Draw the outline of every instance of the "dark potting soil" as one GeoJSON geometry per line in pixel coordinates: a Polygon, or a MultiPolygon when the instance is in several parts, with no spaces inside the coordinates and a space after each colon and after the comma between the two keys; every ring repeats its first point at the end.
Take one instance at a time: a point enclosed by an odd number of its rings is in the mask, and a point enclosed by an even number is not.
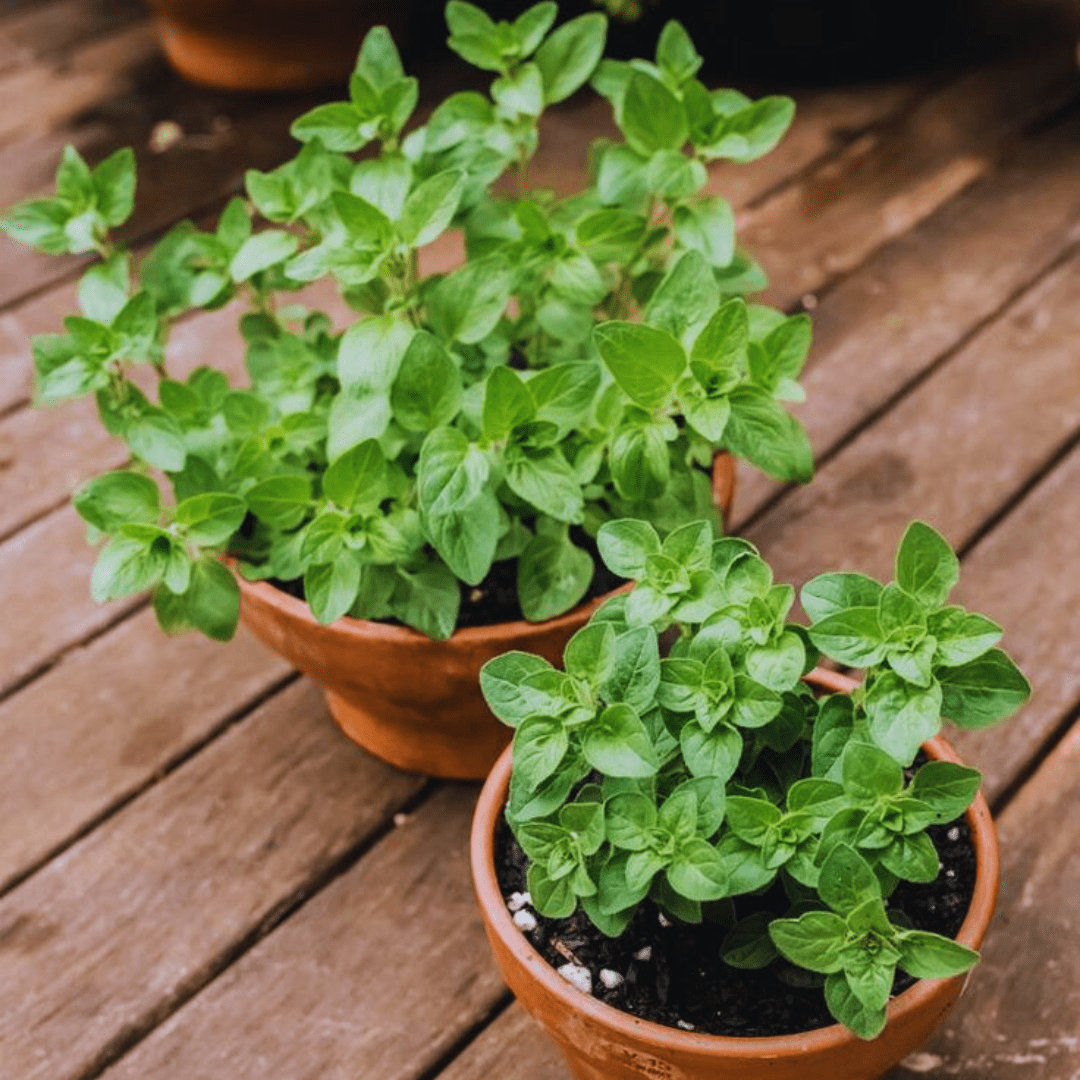
{"type": "MultiPolygon", "coordinates": [[[[531,911],[538,925],[525,935],[553,968],[575,961],[590,970],[594,997],[616,1008],[652,1022],[714,1035],[759,1037],[793,1034],[834,1024],[819,986],[797,987],[784,983],[773,968],[752,971],[728,967],[719,956],[728,928],[705,921],[698,926],[663,920],[653,902],[646,900],[619,939],[606,938],[580,910],[568,919],[550,919],[531,911]],[[611,989],[599,977],[602,970],[617,973],[624,981],[611,989]]],[[[891,909],[901,909],[916,928],[956,937],[974,894],[975,854],[965,819],[947,825],[931,827],[929,833],[941,858],[942,870],[934,882],[927,884],[901,882],[888,902],[891,909]]],[[[496,840],[496,873],[504,899],[527,890],[526,875],[528,859],[504,823],[496,840]]],[[[783,915],[788,904],[781,888],[754,899],[756,907],[783,915]]],[[[892,992],[899,993],[916,981],[899,973],[892,992]]],[[[744,917],[752,912],[740,906],[739,915],[744,917]]]]}
{"type": "MultiPolygon", "coordinates": [[[[489,572],[480,584],[471,587],[461,582],[461,605],[457,624],[458,628],[490,625],[524,619],[517,594],[517,558],[494,563],[489,572]]],[[[570,539],[579,547],[587,551],[593,559],[594,571],[591,583],[580,603],[586,603],[623,585],[625,581],[610,571],[601,560],[594,540],[580,528],[574,526],[570,531],[570,539]]],[[[270,584],[303,601],[305,596],[302,578],[286,581],[271,579],[270,584]]]]}

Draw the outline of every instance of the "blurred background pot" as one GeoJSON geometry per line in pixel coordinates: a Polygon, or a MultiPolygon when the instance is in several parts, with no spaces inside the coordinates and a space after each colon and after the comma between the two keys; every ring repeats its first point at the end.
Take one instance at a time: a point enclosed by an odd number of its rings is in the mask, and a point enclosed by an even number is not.
{"type": "Polygon", "coordinates": [[[409,0],[391,3],[386,0],[149,0],[165,53],[175,70],[197,84],[233,90],[293,90],[345,83],[354,66],[362,38],[371,25],[387,24],[400,44],[408,22],[409,0]]]}

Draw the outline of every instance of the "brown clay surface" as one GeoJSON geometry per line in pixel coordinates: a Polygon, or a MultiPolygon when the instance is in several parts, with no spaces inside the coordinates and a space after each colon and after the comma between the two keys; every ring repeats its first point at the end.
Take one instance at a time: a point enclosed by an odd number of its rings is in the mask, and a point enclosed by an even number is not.
{"type": "MultiPolygon", "coordinates": [[[[470,894],[465,851],[475,787],[422,784],[366,757],[336,731],[316,690],[247,636],[227,647],[159,638],[141,604],[93,606],[86,586],[93,555],[65,498],[78,478],[123,460],[78,408],[29,413],[29,334],[51,330],[72,305],[77,263],[38,259],[0,237],[0,733],[0,1080],[219,1080],[220,1076],[380,1080],[566,1080],[561,1059],[501,989],[470,894]]],[[[1073,105],[1075,25],[1046,34],[1043,12],[1076,13],[1067,1],[1001,0],[1030,31],[1003,36],[999,55],[875,87],[798,91],[799,119],[781,151],[751,166],[717,169],[714,182],[748,221],[746,238],[774,276],[773,297],[788,303],[814,292],[818,325],[803,414],[824,464],[815,488],[785,495],[742,468],[737,513],[786,575],[802,579],[837,561],[883,572],[906,517],[921,514],[964,546],[965,577],[958,598],[1008,624],[1007,642],[1037,686],[1033,702],[1009,728],[960,736],[962,755],[982,767],[1001,820],[1006,884],[982,964],[942,1033],[891,1080],[1074,1080],[1080,1067],[1080,923],[1075,919],[1080,681],[1075,645],[1080,594],[1080,387],[1076,386],[1080,134],[1073,105]]],[[[0,5],[0,204],[46,189],[62,145],[71,140],[94,161],[127,142],[140,153],[140,209],[128,237],[139,249],[182,215],[211,216],[250,166],[269,168],[291,152],[288,123],[319,95],[240,96],[191,88],[167,69],[142,7],[127,0],[8,0],[0,5]],[[148,147],[158,121],[176,120],[185,136],[160,155],[148,147]]],[[[575,100],[551,115],[537,176],[564,191],[573,187],[588,139],[609,129],[606,109],[575,100]]],[[[241,370],[229,313],[190,318],[176,334],[175,369],[212,359],[241,370]]],[[[428,100],[455,82],[448,64],[421,74],[428,100]]],[[[427,254],[431,265],[452,266],[458,251],[452,239],[427,254]]]]}

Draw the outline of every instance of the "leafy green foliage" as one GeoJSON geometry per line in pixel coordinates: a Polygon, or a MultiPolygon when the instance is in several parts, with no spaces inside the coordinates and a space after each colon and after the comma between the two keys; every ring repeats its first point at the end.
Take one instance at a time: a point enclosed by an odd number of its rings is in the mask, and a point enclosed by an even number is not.
{"type": "MultiPolygon", "coordinates": [[[[79,287],[80,313],[34,343],[37,399],[50,404],[94,393],[105,428],[128,445],[136,479],[154,467],[172,480],[176,505],[159,507],[151,530],[138,501],[78,499],[94,529],[111,537],[94,578],[94,594],[110,598],[149,587],[167,590],[155,608],[168,630],[197,626],[219,637],[234,606],[219,574],[201,569],[220,550],[233,554],[247,578],[301,581],[315,618],[393,618],[439,639],[453,633],[463,592],[484,582],[496,561],[515,560],[519,602],[526,619],[542,620],[567,612],[587,593],[596,567],[582,540],[620,516],[649,517],[665,538],[629,616],[642,626],[673,610],[683,619],[708,600],[704,565],[675,569],[667,544],[710,506],[708,468],[723,448],[784,481],[809,479],[813,469],[807,437],[782,404],[802,397],[796,381],[811,343],[808,323],[744,301],[765,279],[737,246],[731,206],[705,190],[708,161],[751,159],[774,145],[792,117],[790,101],[708,90],[696,78],[702,59],[678,22],[665,26],[652,61],[603,61],[608,20],[593,12],[557,25],[557,5],[543,0],[511,22],[495,21],[474,4],[453,0],[445,8],[451,49],[492,77],[488,93],[453,93],[419,126],[412,117],[419,95],[386,28],[376,26],[363,41],[346,100],[317,106],[291,126],[301,150],[277,169],[246,173],[246,197],[230,201],[212,232],[178,224],[135,267],[111,234],[132,213],[136,161],[123,150],[92,168],[71,148],[58,169],[55,197],[17,206],[1,223],[12,236],[49,254],[100,253],[79,287]],[[563,199],[530,187],[529,171],[543,111],[590,84],[612,104],[622,140],[596,142],[588,187],[563,199]],[[166,346],[173,323],[194,309],[216,310],[237,297],[250,305],[239,326],[246,345],[247,385],[235,389],[220,372],[201,368],[181,382],[166,371],[166,346]],[[306,283],[332,277],[358,317],[342,331],[323,314],[287,302],[306,283]],[[468,258],[450,273],[421,276],[417,251],[450,229],[463,232],[468,258]],[[201,528],[180,507],[199,495],[204,509],[231,501],[232,511],[201,528]],[[157,373],[156,397],[132,371],[140,363],[157,373]],[[496,194],[495,183],[516,172],[517,197],[496,194]]],[[[802,654],[797,641],[765,635],[752,663],[766,686],[787,686],[802,654]]]]}
{"type": "Polygon", "coordinates": [[[842,663],[869,669],[862,697],[867,737],[903,764],[909,764],[921,744],[940,730],[942,715],[962,727],[980,728],[1012,714],[1031,694],[1026,680],[1006,654],[994,648],[1002,630],[987,618],[946,603],[959,574],[959,564],[948,542],[923,522],[913,522],[905,533],[896,556],[896,581],[884,587],[858,574],[828,574],[810,581],[802,590],[801,602],[813,621],[808,633],[815,646],[842,663]]]}
{"type": "Polygon", "coordinates": [[[738,917],[722,948],[726,963],[747,968],[795,965],[823,982],[831,1013],[862,1039],[880,1034],[897,967],[919,978],[943,978],[968,970],[978,955],[953,941],[906,926],[886,904],[898,881],[931,882],[941,868],[927,828],[955,820],[971,805],[982,779],[975,769],[936,759],[906,773],[918,744],[937,732],[941,714],[915,711],[893,658],[919,649],[929,626],[948,628],[952,651],[930,650],[930,677],[961,696],[976,720],[1000,719],[1026,698],[1027,683],[995,643],[1001,632],[983,617],[944,606],[959,566],[947,542],[921,521],[909,527],[898,548],[896,584],[883,585],[860,574],[826,574],[805,587],[802,600],[814,623],[807,628],[788,621],[795,590],[775,583],[770,568],[746,540],[715,537],[709,522],[688,522],[662,538],[651,524],[624,518],[602,524],[596,539],[607,568],[636,582],[631,592],[611,598],[567,644],[561,671],[541,658],[515,651],[490,661],[481,672],[482,691],[495,714],[515,729],[507,819],[530,861],[529,887],[536,910],[550,917],[570,916],[579,905],[603,934],[619,936],[646,897],[684,923],[719,916],[719,900],[738,917]],[[852,693],[816,697],[802,679],[818,659],[818,650],[836,660],[869,664],[865,684],[852,693]],[[766,910],[760,897],[774,885],[791,900],[789,911],[766,910]],[[662,658],[660,640],[674,641],[662,658]]]}

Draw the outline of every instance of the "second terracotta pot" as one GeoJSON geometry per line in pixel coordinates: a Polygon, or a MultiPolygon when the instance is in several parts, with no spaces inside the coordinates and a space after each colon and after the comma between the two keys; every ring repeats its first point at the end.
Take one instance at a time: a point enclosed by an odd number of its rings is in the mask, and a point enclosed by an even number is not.
{"type": "MultiPolygon", "coordinates": [[[[593,600],[542,624],[518,621],[458,630],[446,641],[435,641],[407,627],[345,617],[326,627],[315,620],[306,603],[265,582],[249,582],[238,576],[241,592],[241,620],[256,637],[323,688],[332,714],[345,733],[370,753],[402,769],[446,778],[484,779],[513,735],[487,708],[479,687],[479,670],[488,660],[513,649],[536,653],[557,664],[569,639],[611,594],[593,600]]],[[[725,454],[718,457],[713,468],[714,498],[726,519],[734,496],[734,461],[725,454]]]]}
{"type": "Polygon", "coordinates": [[[295,90],[345,83],[353,69],[364,33],[376,24],[388,25],[399,43],[407,24],[408,6],[401,0],[394,4],[384,0],[148,0],[155,14],[158,33],[169,61],[178,72],[195,83],[232,90],[295,90]]]}
{"type": "MultiPolygon", "coordinates": [[[[925,1042],[961,994],[967,977],[920,981],[889,1002],[887,1027],[876,1040],[863,1042],[839,1024],[799,1034],[766,1038],[736,1038],[691,1033],[638,1019],[570,986],[538,953],[513,922],[496,881],[493,840],[505,806],[512,765],[509,749],[497,764],[482,791],[475,814],[471,842],[472,874],[485,928],[501,974],[521,1004],[557,1044],[576,1080],[773,1080],[876,1080],[925,1042]]],[[[978,860],[974,897],[956,940],[976,950],[980,946],[994,911],[998,887],[999,865],[996,830],[981,794],[966,814],[978,860]]],[[[820,669],[807,677],[810,683],[830,692],[848,691],[856,684],[844,677],[820,669]]],[[[932,760],[959,760],[945,739],[936,738],[923,747],[932,760]]]]}

